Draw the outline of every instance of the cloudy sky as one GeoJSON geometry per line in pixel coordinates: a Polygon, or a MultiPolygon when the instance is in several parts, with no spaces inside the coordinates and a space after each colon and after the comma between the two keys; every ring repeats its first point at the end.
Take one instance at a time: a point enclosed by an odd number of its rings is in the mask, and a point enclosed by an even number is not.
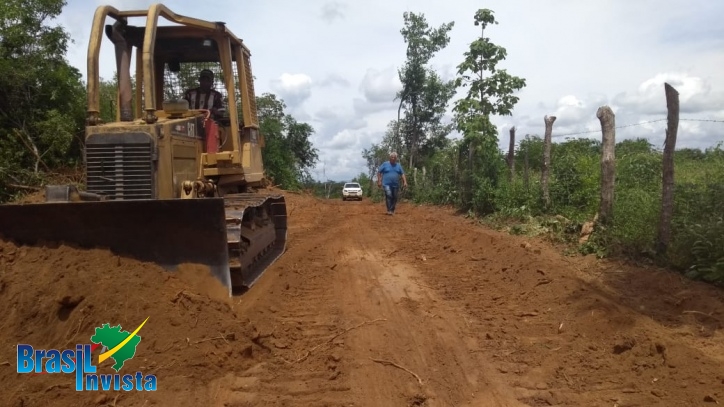
{"type": "MultiPolygon", "coordinates": [[[[508,50],[508,58],[500,66],[528,81],[512,117],[496,117],[502,145],[507,147],[508,130],[515,125],[518,140],[526,134],[543,134],[545,114],[557,116],[553,134],[554,140],[564,140],[567,134],[601,130],[595,115],[599,106],[608,105],[616,112],[616,126],[666,119],[666,106],[663,82],[668,82],[680,92],[681,119],[724,120],[724,26],[718,21],[724,14],[724,2],[713,0],[611,0],[603,2],[572,0],[488,0],[484,5],[494,11],[499,24],[488,29],[485,35],[508,50]]],[[[406,46],[400,33],[405,10],[424,14],[432,27],[454,20],[450,44],[435,57],[432,64],[444,78],[452,78],[470,43],[480,34],[472,17],[482,3],[468,0],[441,1],[425,0],[335,0],[203,1],[167,0],[163,3],[176,13],[224,23],[251,48],[257,93],[274,92],[285,100],[291,114],[315,127],[314,145],[320,150],[320,163],[313,175],[338,180],[348,180],[365,170],[361,150],[380,140],[389,121],[396,118],[395,92],[401,87],[396,71],[404,63],[406,46]]],[[[109,4],[124,9],[146,8],[154,2],[143,0],[70,0],[58,22],[65,26],[74,40],[67,58],[86,75],[86,51],[93,12],[98,5],[109,4]]],[[[724,122],[681,121],[677,147],[708,147],[724,140],[724,122]]],[[[646,137],[659,147],[663,142],[665,121],[617,129],[616,138],[646,137]]],[[[101,76],[111,78],[114,68],[112,47],[106,38],[102,49],[101,76]]],[[[601,137],[596,131],[579,137],[601,137]]]]}

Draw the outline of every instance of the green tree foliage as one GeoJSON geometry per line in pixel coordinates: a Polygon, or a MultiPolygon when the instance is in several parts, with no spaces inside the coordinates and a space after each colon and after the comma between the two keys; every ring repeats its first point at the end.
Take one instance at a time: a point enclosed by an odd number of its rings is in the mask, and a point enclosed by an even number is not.
{"type": "Polygon", "coordinates": [[[442,123],[442,119],[447,109],[447,105],[455,92],[455,81],[443,81],[438,74],[428,67],[429,62],[437,52],[445,48],[450,40],[448,33],[453,28],[454,22],[446,23],[437,28],[431,28],[423,14],[403,13],[404,23],[401,33],[407,45],[407,59],[404,65],[399,71],[399,77],[403,87],[397,95],[400,101],[398,112],[398,126],[393,144],[394,148],[400,153],[404,150],[407,156],[407,164],[411,168],[418,163],[421,150],[429,151],[439,144],[450,131],[451,127],[442,123]],[[400,120],[399,113],[403,109],[405,118],[400,120]]]}
{"type": "Polygon", "coordinates": [[[507,58],[507,52],[505,48],[495,44],[488,38],[484,36],[485,28],[491,24],[498,25],[493,15],[493,11],[488,9],[480,9],[475,13],[474,24],[481,27],[481,36],[471,43],[469,50],[464,53],[465,59],[458,67],[457,85],[468,88],[467,96],[455,103],[454,111],[459,114],[457,122],[459,130],[464,133],[482,133],[488,129],[488,125],[485,121],[491,114],[504,115],[511,115],[514,107],[520,99],[513,94],[527,85],[525,79],[511,75],[505,70],[496,66],[507,58]],[[486,77],[486,71],[491,74],[486,77]]]}
{"type": "Polygon", "coordinates": [[[491,9],[480,9],[475,13],[474,24],[481,27],[481,36],[470,44],[469,50],[464,53],[464,60],[458,67],[457,85],[468,89],[466,97],[456,102],[454,109],[457,128],[463,135],[462,154],[467,156],[468,165],[463,175],[465,182],[463,200],[469,203],[470,208],[488,213],[495,210],[492,197],[493,189],[497,186],[499,174],[504,167],[500,161],[498,146],[497,129],[490,120],[490,115],[510,115],[519,98],[513,94],[525,86],[525,79],[511,75],[505,70],[496,66],[508,56],[506,49],[493,43],[484,35],[487,25],[498,24],[491,9]]]}
{"type": "Polygon", "coordinates": [[[0,4],[0,92],[3,96],[0,100],[0,200],[8,199],[14,191],[13,185],[31,183],[40,176],[40,170],[73,164],[80,160],[80,146],[84,117],[84,89],[79,71],[68,64],[65,58],[70,35],[61,27],[48,25],[48,20],[58,16],[66,2],[59,0],[6,0],[0,4]]]}
{"type": "Polygon", "coordinates": [[[310,171],[318,161],[318,150],[313,147],[310,137],[314,134],[314,129],[308,123],[301,123],[285,112],[286,106],[284,102],[271,93],[265,93],[257,98],[257,108],[260,125],[260,130],[265,140],[265,146],[263,152],[263,160],[267,176],[272,179],[275,184],[287,189],[295,189],[300,187],[304,181],[311,178],[310,171]]]}

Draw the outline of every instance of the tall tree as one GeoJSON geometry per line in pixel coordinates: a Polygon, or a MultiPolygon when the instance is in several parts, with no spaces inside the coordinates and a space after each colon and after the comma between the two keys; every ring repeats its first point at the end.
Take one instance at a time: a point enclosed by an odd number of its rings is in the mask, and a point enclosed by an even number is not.
{"type": "Polygon", "coordinates": [[[481,36],[470,44],[469,50],[464,53],[464,60],[458,67],[457,85],[468,89],[466,97],[455,102],[454,111],[457,128],[463,135],[468,164],[468,195],[466,199],[470,199],[472,185],[475,178],[480,176],[482,181],[493,186],[497,184],[500,167],[498,162],[501,158],[498,147],[497,129],[490,119],[490,115],[512,115],[512,111],[519,99],[514,93],[526,85],[525,79],[511,75],[504,69],[497,68],[498,64],[507,57],[507,49],[493,43],[485,34],[485,29],[492,24],[498,25],[491,9],[479,9],[474,16],[474,24],[481,27],[481,36]]]}
{"type": "MultiPolygon", "coordinates": [[[[507,52],[505,48],[495,44],[488,38],[484,36],[485,28],[491,24],[498,24],[493,15],[493,11],[488,9],[479,9],[474,16],[474,24],[481,27],[481,36],[470,44],[470,49],[464,53],[465,59],[458,67],[457,86],[468,87],[468,93],[464,99],[456,101],[454,111],[458,114],[457,119],[459,130],[466,134],[485,133],[495,127],[490,127],[489,118],[491,114],[504,115],[512,115],[512,110],[520,99],[513,94],[527,85],[525,79],[511,75],[504,69],[498,69],[497,65],[507,57],[507,52]],[[486,77],[486,71],[492,73],[486,77]]],[[[497,137],[494,132],[492,136],[497,137]]]]}
{"type": "Polygon", "coordinates": [[[404,65],[399,71],[399,77],[403,87],[397,95],[400,101],[398,112],[397,130],[394,145],[399,151],[404,144],[410,169],[414,166],[421,147],[430,137],[434,138],[446,130],[440,124],[448,103],[455,91],[455,81],[444,81],[427,66],[436,53],[447,46],[450,40],[448,34],[455,22],[444,23],[439,28],[431,28],[423,14],[403,13],[404,23],[401,33],[407,45],[407,59],[404,65]],[[405,112],[404,120],[400,118],[400,112],[403,108],[405,112]]]}

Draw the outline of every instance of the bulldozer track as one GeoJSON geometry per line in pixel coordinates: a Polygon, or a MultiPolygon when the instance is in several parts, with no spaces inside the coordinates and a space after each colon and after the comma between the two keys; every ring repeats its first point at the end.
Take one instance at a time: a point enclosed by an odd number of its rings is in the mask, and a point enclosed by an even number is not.
{"type": "Polygon", "coordinates": [[[251,287],[259,278],[263,274],[264,270],[277,260],[285,251],[287,234],[287,216],[285,199],[281,194],[239,193],[224,196],[227,239],[229,255],[229,270],[231,279],[232,291],[237,293],[242,292],[251,287]]]}

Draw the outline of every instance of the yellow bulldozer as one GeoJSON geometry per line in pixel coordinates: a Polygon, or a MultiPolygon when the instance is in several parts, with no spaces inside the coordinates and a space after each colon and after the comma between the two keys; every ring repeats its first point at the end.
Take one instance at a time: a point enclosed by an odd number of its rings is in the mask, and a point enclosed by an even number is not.
{"type": "Polygon", "coordinates": [[[270,265],[283,254],[286,246],[287,222],[286,202],[282,194],[266,193],[262,152],[264,137],[260,134],[249,49],[221,22],[211,22],[176,14],[162,4],[156,4],[145,10],[120,11],[110,5],[96,8],[88,47],[87,68],[87,119],[84,150],[85,168],[84,189],[68,185],[48,185],[45,189],[45,202],[30,204],[9,204],[0,206],[0,235],[22,244],[42,244],[46,242],[62,242],[80,247],[103,247],[121,255],[155,263],[172,270],[182,263],[204,264],[234,294],[250,288],[270,265]],[[99,57],[104,35],[114,45],[118,85],[114,121],[101,120],[101,90],[99,74],[99,57]],[[200,71],[211,70],[223,103],[223,109],[199,109],[195,101],[183,99],[186,90],[198,83],[200,71]],[[129,18],[144,18],[143,26],[129,25],[129,18]],[[131,76],[131,59],[135,52],[135,87],[131,76]],[[159,16],[175,24],[158,26],[159,16]],[[116,21],[106,24],[108,17],[116,21]]]}

